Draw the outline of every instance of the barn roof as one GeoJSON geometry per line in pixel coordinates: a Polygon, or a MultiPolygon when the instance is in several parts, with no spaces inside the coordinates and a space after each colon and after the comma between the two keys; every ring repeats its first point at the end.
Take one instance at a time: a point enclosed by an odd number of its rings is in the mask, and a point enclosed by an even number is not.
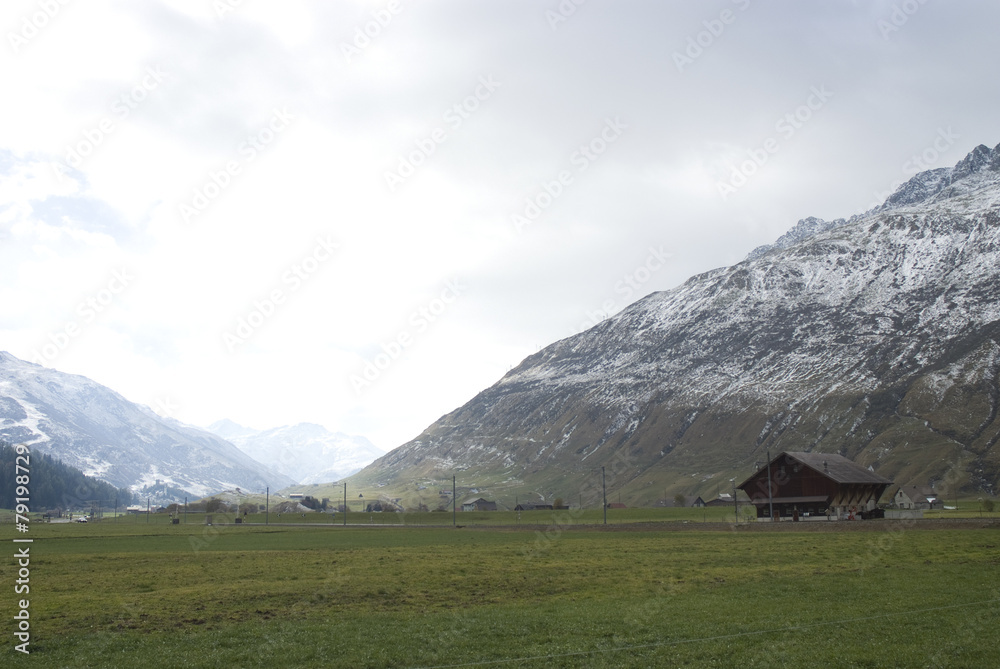
{"type": "Polygon", "coordinates": [[[903,492],[912,502],[919,503],[932,503],[942,498],[933,488],[911,486],[908,488],[904,486],[900,486],[894,495],[903,492]]]}
{"type": "Polygon", "coordinates": [[[873,472],[838,454],[797,452],[789,452],[785,454],[839,483],[879,483],[890,484],[891,481],[873,472]]]}
{"type": "MultiPolygon", "coordinates": [[[[773,465],[783,458],[790,458],[803,464],[837,483],[890,484],[891,481],[865,468],[838,454],[815,452],[783,452],[774,457],[769,465],[773,465]]],[[[745,481],[737,487],[741,489],[753,480],[762,472],[766,470],[766,466],[757,471],[745,481]]]]}

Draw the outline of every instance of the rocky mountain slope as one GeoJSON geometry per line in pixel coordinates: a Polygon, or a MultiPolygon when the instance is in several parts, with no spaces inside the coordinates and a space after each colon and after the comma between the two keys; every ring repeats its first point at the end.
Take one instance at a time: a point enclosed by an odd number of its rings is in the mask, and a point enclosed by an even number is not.
{"type": "Polygon", "coordinates": [[[690,495],[727,491],[730,477],[748,475],[768,450],[836,451],[898,482],[993,493],[1000,487],[1000,422],[997,417],[1000,370],[1000,148],[978,147],[954,167],[918,174],[875,210],[833,222],[807,218],[775,244],[755,250],[744,262],[696,276],[674,290],[652,294],[584,333],[555,343],[532,356],[470,402],[430,426],[423,434],[373,463],[354,478],[358,485],[388,486],[401,493],[456,477],[499,498],[522,492],[595,504],[602,466],[609,485],[627,503],[650,503],[678,492],[690,495]]]}
{"type": "Polygon", "coordinates": [[[149,408],[132,403],[113,391],[85,377],[63,373],[21,360],[5,352],[0,352],[0,439],[15,444],[29,444],[32,449],[55,457],[87,474],[161,502],[182,499],[186,495],[200,497],[221,490],[238,487],[250,491],[282,488],[295,483],[289,478],[274,472],[247,456],[230,443],[212,434],[157,415],[149,408]]]}
{"type": "Polygon", "coordinates": [[[364,437],[331,432],[322,426],[309,423],[303,423],[260,431],[245,427],[228,420],[221,420],[206,428],[211,432],[228,440],[253,459],[301,484],[311,484],[337,481],[357,472],[385,453],[364,437]]]}

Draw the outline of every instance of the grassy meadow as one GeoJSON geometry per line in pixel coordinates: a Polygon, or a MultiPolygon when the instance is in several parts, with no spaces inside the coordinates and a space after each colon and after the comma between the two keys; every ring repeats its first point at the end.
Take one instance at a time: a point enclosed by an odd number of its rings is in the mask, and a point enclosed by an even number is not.
{"type": "MultiPolygon", "coordinates": [[[[607,528],[565,525],[550,511],[531,519],[537,525],[479,527],[457,514],[461,527],[324,527],[301,521],[295,526],[226,525],[168,524],[164,518],[127,518],[88,524],[31,524],[31,656],[13,651],[16,565],[10,557],[1,564],[5,629],[0,640],[5,667],[652,667],[1000,667],[997,631],[1000,620],[1000,525],[977,522],[968,529],[916,529],[904,522],[845,523],[840,531],[768,529],[707,522],[643,523],[642,513],[607,528]]],[[[11,548],[15,528],[4,523],[0,535],[11,548]]]]}

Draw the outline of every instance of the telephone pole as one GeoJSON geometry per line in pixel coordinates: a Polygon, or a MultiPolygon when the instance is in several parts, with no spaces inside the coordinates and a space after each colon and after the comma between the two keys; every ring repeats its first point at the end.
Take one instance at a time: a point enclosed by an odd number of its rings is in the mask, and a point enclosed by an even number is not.
{"type": "Polygon", "coordinates": [[[773,500],[771,478],[771,461],[769,453],[769,450],[766,451],[767,459],[768,491],[769,505],[769,520],[773,521],[774,516],[773,511],[773,500]]]}
{"type": "Polygon", "coordinates": [[[607,505],[606,490],[605,467],[603,466],[601,467],[602,477],[602,485],[603,507],[603,522],[606,526],[607,522],[607,505]]]}

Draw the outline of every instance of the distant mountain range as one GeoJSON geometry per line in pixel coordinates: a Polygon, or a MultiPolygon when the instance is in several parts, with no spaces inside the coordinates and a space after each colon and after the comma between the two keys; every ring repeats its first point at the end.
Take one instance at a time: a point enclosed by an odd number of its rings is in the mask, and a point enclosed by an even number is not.
{"type": "Polygon", "coordinates": [[[236,487],[252,492],[281,489],[293,485],[295,481],[262,465],[225,440],[213,434],[158,415],[147,407],[130,402],[117,393],[85,377],[64,373],[21,360],[6,352],[0,352],[0,439],[13,445],[24,444],[117,487],[127,487],[141,497],[150,496],[156,503],[181,500],[186,496],[197,497],[236,487]]]}
{"type": "Polygon", "coordinates": [[[305,423],[259,431],[248,428],[228,420],[221,420],[207,427],[209,431],[231,442],[246,454],[269,468],[301,484],[311,484],[337,481],[357,472],[385,453],[364,437],[331,432],[320,425],[305,423]]]}
{"type": "Polygon", "coordinates": [[[528,358],[492,386],[353,477],[352,483],[416,498],[418,489],[443,485],[453,477],[494,497],[525,494],[595,503],[603,467],[610,491],[630,504],[728,490],[730,477],[746,477],[770,450],[837,452],[900,483],[994,493],[1000,489],[1000,419],[1000,148],[978,146],[955,166],[918,174],[872,211],[833,222],[807,217],[774,244],[754,250],[744,262],[698,275],[672,290],[652,294],[587,331],[555,343],[528,358]]]}

